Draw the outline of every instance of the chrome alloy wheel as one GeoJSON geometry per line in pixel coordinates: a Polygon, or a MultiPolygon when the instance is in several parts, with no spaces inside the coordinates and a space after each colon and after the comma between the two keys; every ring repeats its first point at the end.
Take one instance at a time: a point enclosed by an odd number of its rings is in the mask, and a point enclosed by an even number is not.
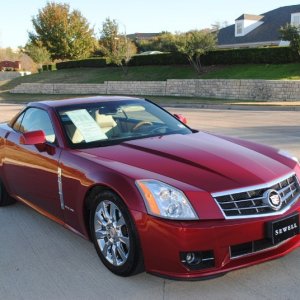
{"type": "Polygon", "coordinates": [[[130,247],[130,242],[127,225],[121,211],[116,204],[108,200],[100,202],[97,207],[95,212],[94,219],[94,224],[95,236],[101,252],[108,262],[115,266],[120,266],[124,264],[127,260],[129,255],[130,247]]]}

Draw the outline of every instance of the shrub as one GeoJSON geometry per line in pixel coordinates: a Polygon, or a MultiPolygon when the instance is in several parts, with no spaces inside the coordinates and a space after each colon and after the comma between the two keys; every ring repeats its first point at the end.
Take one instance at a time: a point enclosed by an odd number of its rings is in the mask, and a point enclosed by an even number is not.
{"type": "Polygon", "coordinates": [[[48,66],[48,70],[51,71],[55,71],[56,69],[56,64],[49,64],[48,66]]]}
{"type": "Polygon", "coordinates": [[[171,52],[173,53],[168,53],[149,55],[137,55],[133,57],[129,63],[129,66],[136,66],[155,65],[185,65],[189,64],[188,60],[187,59],[183,54],[175,52],[171,52]]]}
{"type": "Polygon", "coordinates": [[[291,48],[287,47],[273,47],[271,48],[258,48],[236,49],[220,50],[212,51],[203,56],[202,61],[204,65],[218,65],[223,64],[227,65],[236,64],[274,64],[289,63],[294,62],[299,60],[298,55],[291,48]]]}
{"type": "MultiPolygon", "coordinates": [[[[296,62],[300,60],[298,54],[289,47],[272,47],[270,48],[258,48],[236,49],[217,50],[211,51],[201,57],[201,61],[203,65],[221,65],[244,64],[279,64],[296,62]]],[[[133,66],[162,65],[188,65],[189,63],[187,57],[183,54],[175,52],[169,52],[171,53],[166,53],[150,55],[137,55],[133,56],[128,65],[133,66]]],[[[56,64],[56,69],[81,68],[98,68],[112,66],[116,66],[112,64],[108,65],[105,58],[94,57],[96,58],[85,59],[83,60],[61,62],[56,64]]],[[[54,70],[51,68],[55,68],[55,65],[47,65],[45,70],[54,70]]]]}
{"type": "Polygon", "coordinates": [[[103,58],[89,58],[91,59],[78,60],[72,61],[68,61],[57,63],[56,66],[57,70],[63,69],[76,68],[95,68],[106,67],[106,60],[103,58]]]}

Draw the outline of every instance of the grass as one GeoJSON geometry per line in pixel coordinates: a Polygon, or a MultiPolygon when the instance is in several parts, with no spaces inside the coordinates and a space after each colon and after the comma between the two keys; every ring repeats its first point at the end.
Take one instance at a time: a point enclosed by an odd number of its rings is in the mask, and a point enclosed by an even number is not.
{"type": "MultiPolygon", "coordinates": [[[[165,106],[171,106],[192,105],[190,106],[200,105],[198,106],[212,104],[219,105],[217,104],[224,105],[238,104],[241,105],[247,105],[253,103],[249,100],[236,100],[216,99],[196,97],[183,97],[161,96],[149,96],[145,95],[143,96],[139,95],[138,98],[145,98],[150,100],[160,105],[165,106]]],[[[0,92],[0,102],[4,103],[25,104],[29,102],[41,101],[46,100],[59,100],[71,98],[91,97],[94,95],[74,95],[76,94],[68,95],[57,95],[35,94],[11,94],[8,92],[0,92]]]]}
{"type": "Polygon", "coordinates": [[[25,103],[37,101],[48,100],[58,100],[65,99],[69,98],[82,97],[82,95],[48,95],[42,94],[44,95],[36,94],[11,94],[8,92],[0,92],[0,103],[25,103]]]}
{"type": "MultiPolygon", "coordinates": [[[[0,81],[0,102],[25,102],[49,99],[63,99],[83,95],[38,95],[10,94],[9,90],[21,83],[102,83],[106,81],[164,81],[168,79],[195,79],[199,78],[208,79],[256,79],[279,80],[300,80],[300,63],[294,64],[266,65],[240,65],[209,67],[204,69],[205,72],[200,76],[189,66],[154,66],[130,67],[126,76],[120,68],[113,67],[103,68],[94,68],[72,69],[44,72],[22,77],[7,81],[0,81]]],[[[158,103],[175,104],[185,103],[198,104],[207,104],[211,103],[216,104],[224,104],[240,102],[236,101],[198,98],[180,97],[155,97],[158,103]]],[[[241,101],[246,104],[250,101],[241,101]]]]}
{"type": "Polygon", "coordinates": [[[102,83],[105,81],[130,81],[134,80],[143,81],[164,81],[169,78],[180,79],[197,78],[198,76],[190,66],[148,66],[144,67],[131,67],[126,76],[120,68],[111,67],[107,68],[92,68],[70,69],[48,72],[43,72],[39,74],[35,74],[28,76],[20,77],[12,80],[0,82],[0,101],[17,102],[24,102],[51,99],[63,99],[72,97],[76,97],[76,95],[36,95],[10,94],[9,90],[22,83],[102,83]]]}
{"type": "MultiPolygon", "coordinates": [[[[290,103],[284,102],[274,102],[260,101],[260,102],[248,100],[239,100],[217,99],[194,97],[182,97],[160,96],[138,96],[136,97],[149,99],[158,104],[166,107],[170,106],[187,107],[209,108],[218,105],[225,107],[229,109],[236,107],[255,106],[270,106],[268,107],[277,106],[291,106],[293,107],[300,106],[300,102],[294,102],[290,103]]],[[[29,102],[39,101],[46,100],[59,100],[71,98],[84,97],[90,97],[93,95],[49,95],[41,94],[43,95],[33,94],[11,94],[7,92],[0,92],[0,102],[4,103],[25,104],[29,102]]],[[[290,109],[294,111],[294,108],[290,109]]]]}
{"type": "Polygon", "coordinates": [[[114,67],[100,68],[87,68],[71,69],[43,72],[39,74],[35,74],[14,79],[1,85],[0,81],[0,90],[6,89],[10,89],[21,83],[102,83],[105,81],[164,81],[170,78],[177,79],[184,79],[197,78],[198,76],[196,72],[189,66],[147,66],[143,67],[130,67],[127,74],[124,74],[121,68],[114,67]]]}
{"type": "Polygon", "coordinates": [[[0,84],[0,92],[7,91],[21,83],[102,83],[106,81],[164,81],[168,79],[195,79],[199,78],[208,79],[257,79],[280,80],[300,80],[300,63],[294,64],[262,65],[240,65],[208,67],[204,69],[204,73],[199,76],[190,66],[151,66],[129,67],[127,76],[120,68],[115,67],[99,68],[68,69],[49,72],[50,71],[17,78],[0,84]]]}
{"type": "Polygon", "coordinates": [[[270,64],[262,65],[235,65],[229,66],[206,74],[201,78],[210,79],[254,79],[277,80],[300,80],[300,63],[295,63],[293,64],[288,64],[268,65],[270,64]]]}

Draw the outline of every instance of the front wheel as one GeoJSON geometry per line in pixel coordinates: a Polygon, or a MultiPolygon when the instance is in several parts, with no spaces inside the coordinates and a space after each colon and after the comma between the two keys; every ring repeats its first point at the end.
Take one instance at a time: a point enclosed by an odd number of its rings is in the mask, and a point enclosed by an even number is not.
{"type": "Polygon", "coordinates": [[[0,207],[3,206],[5,206],[13,204],[16,202],[13,198],[9,196],[4,185],[1,180],[0,178],[0,207]]]}
{"type": "Polygon", "coordinates": [[[127,208],[121,199],[114,193],[110,191],[100,191],[94,198],[92,209],[90,215],[90,220],[91,234],[94,245],[99,256],[104,265],[111,271],[117,275],[122,276],[128,276],[141,271],[141,252],[139,246],[137,234],[135,227],[127,208]]]}

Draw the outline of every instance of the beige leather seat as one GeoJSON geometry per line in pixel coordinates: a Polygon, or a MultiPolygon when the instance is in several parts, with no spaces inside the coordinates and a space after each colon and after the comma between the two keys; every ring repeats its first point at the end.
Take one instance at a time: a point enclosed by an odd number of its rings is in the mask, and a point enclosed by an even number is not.
{"type": "Polygon", "coordinates": [[[66,130],[69,137],[73,144],[77,144],[82,142],[84,139],[82,135],[79,130],[78,130],[74,124],[67,124],[69,125],[65,125],[66,130]]]}
{"type": "Polygon", "coordinates": [[[119,130],[116,122],[111,115],[107,115],[101,114],[98,112],[96,112],[95,117],[97,123],[103,132],[104,133],[109,137],[118,135],[119,134],[119,130]]]}

